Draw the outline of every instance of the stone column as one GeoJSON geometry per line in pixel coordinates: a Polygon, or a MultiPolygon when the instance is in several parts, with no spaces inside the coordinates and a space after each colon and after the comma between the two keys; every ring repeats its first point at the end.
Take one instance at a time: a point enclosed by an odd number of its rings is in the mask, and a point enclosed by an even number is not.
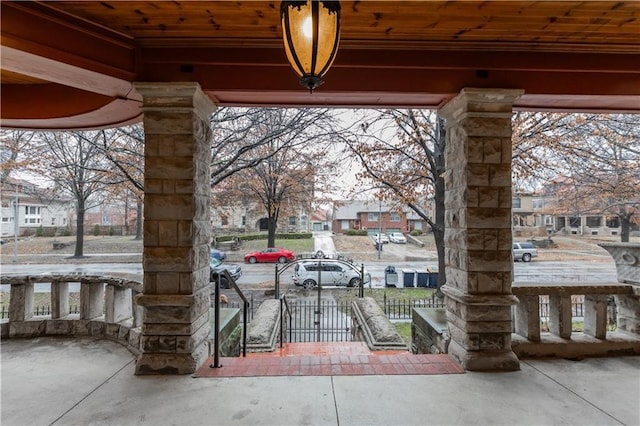
{"type": "Polygon", "coordinates": [[[519,90],[479,89],[463,89],[461,93],[441,108],[440,113],[446,120],[445,227],[445,260],[447,271],[447,283],[442,289],[446,297],[447,320],[451,339],[448,351],[467,370],[519,370],[519,361],[511,349],[511,334],[512,330],[511,307],[518,301],[511,293],[512,277],[512,233],[511,228],[512,198],[511,175],[511,133],[512,104],[523,92],[519,90]]]}
{"type": "Polygon", "coordinates": [[[136,366],[136,374],[192,374],[209,356],[207,341],[209,334],[209,245],[211,232],[210,225],[210,174],[209,170],[211,134],[208,118],[216,107],[202,91],[197,83],[136,83],[135,88],[143,97],[145,148],[144,242],[143,261],[144,279],[143,292],[135,299],[144,310],[140,353],[136,366]]]}

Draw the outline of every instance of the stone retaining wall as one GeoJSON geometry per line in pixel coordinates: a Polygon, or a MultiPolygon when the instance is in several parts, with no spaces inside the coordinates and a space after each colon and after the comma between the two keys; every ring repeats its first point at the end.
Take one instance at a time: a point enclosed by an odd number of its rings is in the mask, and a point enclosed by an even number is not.
{"type": "Polygon", "coordinates": [[[372,350],[407,350],[406,344],[386,315],[374,299],[370,297],[357,299],[352,302],[352,333],[354,333],[355,340],[367,342],[368,347],[372,350]]]}

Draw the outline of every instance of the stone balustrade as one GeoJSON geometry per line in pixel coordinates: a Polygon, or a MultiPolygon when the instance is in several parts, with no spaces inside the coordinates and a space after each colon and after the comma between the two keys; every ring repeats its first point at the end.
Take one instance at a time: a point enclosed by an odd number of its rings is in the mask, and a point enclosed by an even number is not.
{"type": "Polygon", "coordinates": [[[625,315],[623,306],[620,311],[619,301],[629,297],[638,297],[640,287],[622,283],[600,284],[574,284],[562,283],[550,284],[522,283],[513,285],[512,291],[519,301],[513,308],[514,335],[512,337],[512,349],[519,358],[536,357],[555,357],[578,358],[586,356],[612,356],[624,354],[640,354],[640,335],[625,328],[618,327],[612,331],[608,331],[608,299],[614,295],[618,309],[617,318],[625,315]],[[574,296],[584,296],[584,322],[583,331],[573,331],[572,300],[574,296]],[[540,296],[547,296],[549,300],[549,332],[541,332],[540,296]]]}
{"type": "Polygon", "coordinates": [[[11,285],[9,312],[9,318],[1,321],[1,338],[27,338],[58,335],[103,337],[119,341],[129,348],[134,354],[140,354],[140,341],[142,321],[142,309],[135,304],[135,296],[142,292],[142,283],[122,278],[81,274],[45,274],[21,276],[0,276],[0,283],[11,285]],[[51,314],[44,316],[34,316],[34,292],[35,284],[50,284],[50,296],[51,314]],[[70,285],[74,283],[79,284],[79,314],[71,314],[69,305],[70,285]]]}

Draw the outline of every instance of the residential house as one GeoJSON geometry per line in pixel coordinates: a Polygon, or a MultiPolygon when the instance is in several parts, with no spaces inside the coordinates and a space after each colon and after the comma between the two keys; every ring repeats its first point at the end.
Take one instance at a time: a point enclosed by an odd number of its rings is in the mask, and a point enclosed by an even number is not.
{"type": "MultiPolygon", "coordinates": [[[[225,205],[212,205],[211,210],[211,224],[215,234],[224,234],[242,232],[258,232],[267,230],[268,220],[260,203],[239,200],[235,202],[230,202],[225,205]]],[[[305,206],[300,207],[288,206],[281,211],[277,228],[278,232],[310,232],[312,228],[309,220],[311,213],[305,206]]]]}
{"type": "Polygon", "coordinates": [[[407,233],[415,229],[419,229],[427,233],[428,227],[427,223],[414,212],[407,208],[399,208],[396,206],[385,202],[375,201],[349,200],[351,201],[342,201],[334,207],[332,223],[332,230],[336,233],[344,233],[350,230],[366,230],[369,235],[379,232],[385,233],[396,232],[407,233]]]}
{"type": "Polygon", "coordinates": [[[7,178],[1,184],[0,200],[1,204],[1,214],[0,231],[2,238],[15,236],[17,231],[17,236],[28,235],[35,235],[41,226],[45,235],[60,233],[64,229],[69,227],[71,223],[71,216],[74,209],[73,200],[62,197],[29,181],[19,179],[7,178]]]}
{"type": "Polygon", "coordinates": [[[311,231],[326,231],[331,229],[331,216],[329,212],[319,210],[312,213],[311,216],[311,231]]]}
{"type": "MultiPolygon", "coordinates": [[[[568,209],[565,203],[559,203],[558,198],[570,192],[575,185],[570,178],[561,178],[548,183],[539,194],[533,196],[533,204],[534,226],[544,227],[549,233],[556,232],[563,232],[580,235],[620,235],[620,219],[614,215],[580,211],[581,207],[586,207],[577,202],[575,209],[568,209]]],[[[638,229],[636,224],[632,229],[638,229]]]]}

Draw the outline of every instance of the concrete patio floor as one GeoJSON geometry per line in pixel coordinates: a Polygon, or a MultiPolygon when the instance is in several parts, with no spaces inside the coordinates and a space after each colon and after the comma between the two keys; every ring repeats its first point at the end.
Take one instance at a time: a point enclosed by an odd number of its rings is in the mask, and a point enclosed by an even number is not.
{"type": "Polygon", "coordinates": [[[188,376],[134,376],[135,357],[118,343],[104,340],[56,338],[2,340],[1,349],[1,422],[3,426],[24,425],[360,425],[640,425],[640,357],[597,358],[574,361],[559,359],[521,361],[521,371],[500,373],[467,372],[463,374],[426,375],[391,375],[195,378],[188,376]]]}

